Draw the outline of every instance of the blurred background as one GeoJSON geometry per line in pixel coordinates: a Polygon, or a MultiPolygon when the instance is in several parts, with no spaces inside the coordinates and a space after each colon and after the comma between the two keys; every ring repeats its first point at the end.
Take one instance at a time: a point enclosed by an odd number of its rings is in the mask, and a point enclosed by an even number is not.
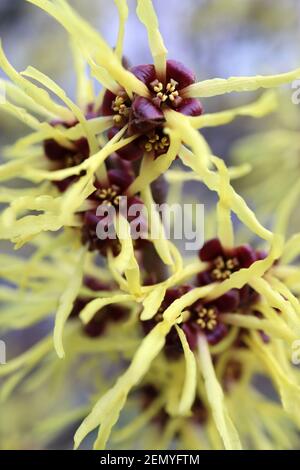
{"type": "MultiPolygon", "coordinates": [[[[183,62],[196,72],[198,80],[235,75],[273,74],[284,72],[300,66],[300,0],[154,0],[162,33],[169,52],[169,57],[183,62]]],[[[36,67],[56,81],[74,98],[75,77],[70,49],[65,31],[41,10],[23,0],[0,0],[0,34],[6,54],[17,70],[23,70],[29,65],[36,67]]],[[[281,126],[298,131],[300,114],[296,105],[291,103],[292,87],[286,87],[282,94],[282,105],[277,113],[260,120],[241,118],[226,126],[205,130],[204,133],[215,155],[220,156],[230,163],[231,147],[241,138],[281,126]]],[[[21,400],[10,405],[16,412],[11,420],[11,408],[1,405],[4,409],[0,413],[0,448],[35,448],[40,446],[25,436],[31,424],[22,411],[28,405],[21,400]],[[6,429],[9,421],[11,429],[6,429]]],[[[114,46],[118,28],[118,16],[113,0],[69,0],[71,4],[102,33],[106,40],[114,46]]],[[[126,29],[125,54],[132,65],[151,62],[146,33],[135,14],[135,0],[129,0],[130,16],[126,29]]],[[[207,112],[220,111],[253,101],[259,93],[245,94],[231,94],[202,101],[207,112]]],[[[0,114],[0,145],[10,144],[28,130],[8,115],[0,114]]],[[[71,446],[71,433],[58,441],[49,444],[50,448],[67,448],[71,446]]],[[[15,347],[9,352],[13,354],[26,347],[25,335],[21,333],[17,337],[15,347]]],[[[32,419],[39,415],[44,403],[32,398],[36,405],[31,407],[32,419]]]]}

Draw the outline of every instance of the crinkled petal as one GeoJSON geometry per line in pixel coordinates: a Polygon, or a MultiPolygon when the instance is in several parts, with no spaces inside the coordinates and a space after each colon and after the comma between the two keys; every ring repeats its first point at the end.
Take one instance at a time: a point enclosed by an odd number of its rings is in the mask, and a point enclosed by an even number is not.
{"type": "Polygon", "coordinates": [[[295,69],[293,71],[277,75],[245,77],[231,77],[227,79],[223,79],[217,78],[200,82],[193,84],[186,88],[185,93],[187,97],[210,97],[225,94],[225,93],[253,91],[262,88],[271,88],[283,85],[299,78],[300,74],[300,69],[295,69]]]}
{"type": "Polygon", "coordinates": [[[207,396],[212,412],[216,426],[223,440],[224,444],[226,450],[241,450],[242,448],[238,434],[232,422],[227,410],[222,389],[216,377],[213,364],[206,339],[203,337],[199,337],[199,362],[201,367],[201,371],[204,379],[207,396]]]}
{"type": "Polygon", "coordinates": [[[167,49],[166,49],[161,35],[159,31],[159,26],[157,17],[151,0],[137,0],[137,14],[140,20],[145,26],[147,30],[150,49],[152,54],[156,70],[157,76],[160,80],[164,81],[166,74],[166,63],[167,49]]]}

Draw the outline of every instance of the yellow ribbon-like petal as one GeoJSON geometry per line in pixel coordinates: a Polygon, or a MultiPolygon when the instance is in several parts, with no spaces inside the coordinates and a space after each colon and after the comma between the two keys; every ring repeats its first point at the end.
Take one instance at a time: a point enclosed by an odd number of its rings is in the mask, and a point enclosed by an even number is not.
{"type": "Polygon", "coordinates": [[[224,395],[221,387],[216,377],[206,338],[201,336],[198,343],[199,353],[199,362],[201,367],[201,371],[204,379],[207,396],[212,412],[216,426],[224,443],[225,449],[230,450],[239,450],[242,448],[238,434],[229,416],[224,400],[224,395]]]}
{"type": "Polygon", "coordinates": [[[185,97],[211,97],[233,92],[243,92],[254,91],[260,88],[271,88],[280,86],[291,82],[300,77],[300,70],[299,68],[286,73],[276,75],[264,76],[259,75],[250,77],[231,77],[227,79],[222,79],[218,78],[207,80],[190,85],[185,90],[185,97]]]}

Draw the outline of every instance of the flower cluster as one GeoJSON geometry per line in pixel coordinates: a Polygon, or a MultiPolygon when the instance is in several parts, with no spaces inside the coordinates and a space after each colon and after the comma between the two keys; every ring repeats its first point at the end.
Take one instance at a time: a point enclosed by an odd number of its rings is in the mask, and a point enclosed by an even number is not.
{"type": "MultiPolygon", "coordinates": [[[[201,132],[204,127],[224,125],[241,116],[260,118],[274,110],[278,104],[275,88],[293,80],[299,75],[299,70],[271,76],[217,78],[198,82],[193,72],[180,62],[168,58],[151,0],[137,0],[137,15],[147,30],[153,64],[129,66],[123,55],[124,30],[128,12],[126,1],[115,0],[120,22],[118,38],[114,49],[63,0],[27,0],[55,18],[68,32],[73,46],[78,83],[78,98],[75,104],[51,78],[31,67],[19,74],[0,47],[0,66],[11,81],[6,81],[7,99],[0,107],[29,126],[33,131],[3,150],[5,161],[0,168],[0,179],[10,183],[17,178],[32,183],[22,188],[3,187],[0,200],[6,205],[0,217],[0,237],[20,247],[29,244],[32,255],[27,259],[9,254],[0,254],[2,278],[0,328],[4,330],[24,329],[50,318],[54,319],[53,331],[27,351],[0,367],[0,377],[5,377],[2,398],[10,402],[15,394],[28,390],[42,393],[53,381],[58,385],[52,402],[60,402],[76,366],[81,372],[77,382],[91,390],[88,402],[58,412],[57,417],[43,423],[43,444],[61,431],[60,427],[84,419],[75,434],[75,448],[79,447],[86,436],[97,427],[100,431],[94,445],[96,449],[127,444],[163,448],[174,446],[197,449],[286,448],[294,446],[300,422],[299,377],[291,362],[292,345],[300,335],[299,270],[299,233],[286,240],[286,230],[295,197],[294,193],[282,202],[273,231],[263,226],[231,181],[248,175],[250,161],[229,169],[222,159],[213,155],[201,132]],[[168,185],[181,197],[180,185],[189,179],[194,180],[218,196],[211,218],[210,235],[193,258],[186,258],[167,237],[155,203],[165,203],[171,196],[168,185]],[[224,93],[252,91],[260,88],[271,88],[253,103],[224,111],[205,114],[201,101],[224,93]],[[282,404],[272,402],[257,390],[253,382],[258,373],[272,381],[282,404]],[[123,427],[115,429],[120,413],[131,404],[137,417],[123,427]],[[180,160],[190,172],[170,169],[175,159],[180,160]],[[103,86],[98,96],[93,92],[92,77],[103,86]],[[115,231],[115,237],[100,238],[99,232],[115,231]],[[133,223],[142,235],[136,240],[132,234],[133,223]],[[101,386],[101,397],[95,402],[95,388],[101,386]],[[122,202],[125,198],[128,212],[124,213],[122,202]],[[142,437],[137,436],[143,427],[147,430],[142,437]],[[136,206],[139,214],[131,212],[136,206]]],[[[39,435],[39,426],[33,426],[35,435],[39,435]]]]}

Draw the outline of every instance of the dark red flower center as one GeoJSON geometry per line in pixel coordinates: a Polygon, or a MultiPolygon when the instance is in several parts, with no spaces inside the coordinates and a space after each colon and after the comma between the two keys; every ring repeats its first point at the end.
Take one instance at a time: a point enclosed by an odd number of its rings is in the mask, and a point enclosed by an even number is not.
{"type": "Polygon", "coordinates": [[[111,108],[114,114],[113,118],[116,125],[122,127],[128,122],[131,106],[131,101],[125,91],[120,91],[113,101],[112,100],[111,108]]]}
{"type": "Polygon", "coordinates": [[[213,267],[211,273],[212,277],[217,281],[228,279],[232,273],[240,269],[240,265],[238,259],[235,257],[230,258],[226,259],[226,258],[222,256],[218,256],[213,262],[213,267]]]}
{"type": "Polygon", "coordinates": [[[199,326],[202,331],[210,331],[210,332],[214,330],[218,324],[218,313],[215,307],[207,307],[201,306],[203,307],[195,307],[194,310],[198,318],[196,320],[197,325],[199,326]]]}
{"type": "MultiPolygon", "coordinates": [[[[234,302],[227,300],[223,302],[222,298],[218,298],[214,303],[204,303],[197,301],[186,310],[183,314],[183,320],[180,326],[185,334],[191,350],[195,350],[197,346],[199,334],[204,334],[210,344],[216,344],[224,338],[229,330],[221,321],[220,314],[226,311],[227,307],[232,307],[234,302]]],[[[166,290],[165,298],[153,319],[141,323],[145,333],[148,333],[155,325],[163,320],[163,313],[174,301],[192,289],[192,286],[185,285],[166,290]]],[[[183,351],[181,343],[175,328],[172,328],[167,336],[164,351],[168,358],[176,359],[182,355],[183,351]]]]}
{"type": "Polygon", "coordinates": [[[182,100],[180,93],[178,89],[178,83],[172,77],[169,82],[165,85],[157,79],[150,83],[150,87],[153,91],[155,96],[152,98],[152,102],[159,107],[164,103],[172,106],[177,107],[181,104],[182,100]]]}
{"type": "Polygon", "coordinates": [[[169,137],[162,132],[162,131],[163,130],[158,128],[147,135],[146,143],[145,143],[144,147],[146,152],[150,154],[151,153],[157,156],[166,153],[168,149],[170,144],[169,137]]]}
{"type": "MultiPolygon", "coordinates": [[[[46,157],[52,164],[52,170],[56,170],[68,168],[79,165],[90,156],[90,149],[88,141],[85,136],[74,141],[70,141],[68,146],[66,146],[54,139],[46,139],[43,144],[44,146],[44,153],[46,157]]],[[[71,176],[59,181],[53,181],[53,184],[62,192],[66,190],[71,184],[78,180],[78,176],[71,176]]],[[[75,118],[72,122],[56,121],[51,121],[51,126],[56,127],[61,126],[66,129],[70,129],[78,124],[78,122],[75,118]]],[[[86,119],[91,119],[97,117],[99,114],[93,111],[93,105],[88,105],[85,115],[86,119]]],[[[85,174],[84,170],[80,175],[81,176],[85,174]]]]}
{"type": "Polygon", "coordinates": [[[199,116],[203,111],[202,105],[198,99],[190,98],[185,98],[182,92],[185,88],[195,82],[195,76],[192,71],[179,62],[172,60],[168,60],[166,66],[166,76],[164,82],[158,79],[154,65],[148,64],[133,67],[129,70],[146,86],[149,92],[148,96],[140,96],[136,94],[130,99],[123,88],[116,94],[108,90],[104,95],[102,110],[103,115],[109,116],[113,115],[114,127],[108,131],[109,140],[124,126],[128,124],[127,135],[136,135],[140,136],[133,142],[117,151],[121,158],[132,161],[141,158],[144,152],[152,153],[155,158],[167,152],[170,143],[168,137],[162,132],[165,120],[163,111],[168,107],[188,116],[199,116]]]}
{"type": "MultiPolygon", "coordinates": [[[[98,311],[93,318],[87,325],[83,326],[83,333],[91,338],[97,338],[104,334],[108,326],[114,323],[122,321],[127,319],[130,311],[124,306],[116,304],[116,305],[106,307],[98,311]]],[[[95,278],[94,277],[86,276],[83,281],[83,285],[91,290],[96,292],[103,291],[111,291],[115,286],[111,284],[102,282],[95,278]]],[[[91,301],[97,298],[92,296],[89,297],[85,296],[80,296],[75,300],[72,311],[70,315],[70,320],[78,317],[83,308],[91,301]]]]}
{"type": "Polygon", "coordinates": [[[116,209],[119,208],[120,201],[121,197],[122,197],[120,187],[114,185],[106,188],[101,188],[97,190],[94,196],[94,198],[99,200],[100,204],[100,205],[107,206],[114,206],[116,209]]]}

